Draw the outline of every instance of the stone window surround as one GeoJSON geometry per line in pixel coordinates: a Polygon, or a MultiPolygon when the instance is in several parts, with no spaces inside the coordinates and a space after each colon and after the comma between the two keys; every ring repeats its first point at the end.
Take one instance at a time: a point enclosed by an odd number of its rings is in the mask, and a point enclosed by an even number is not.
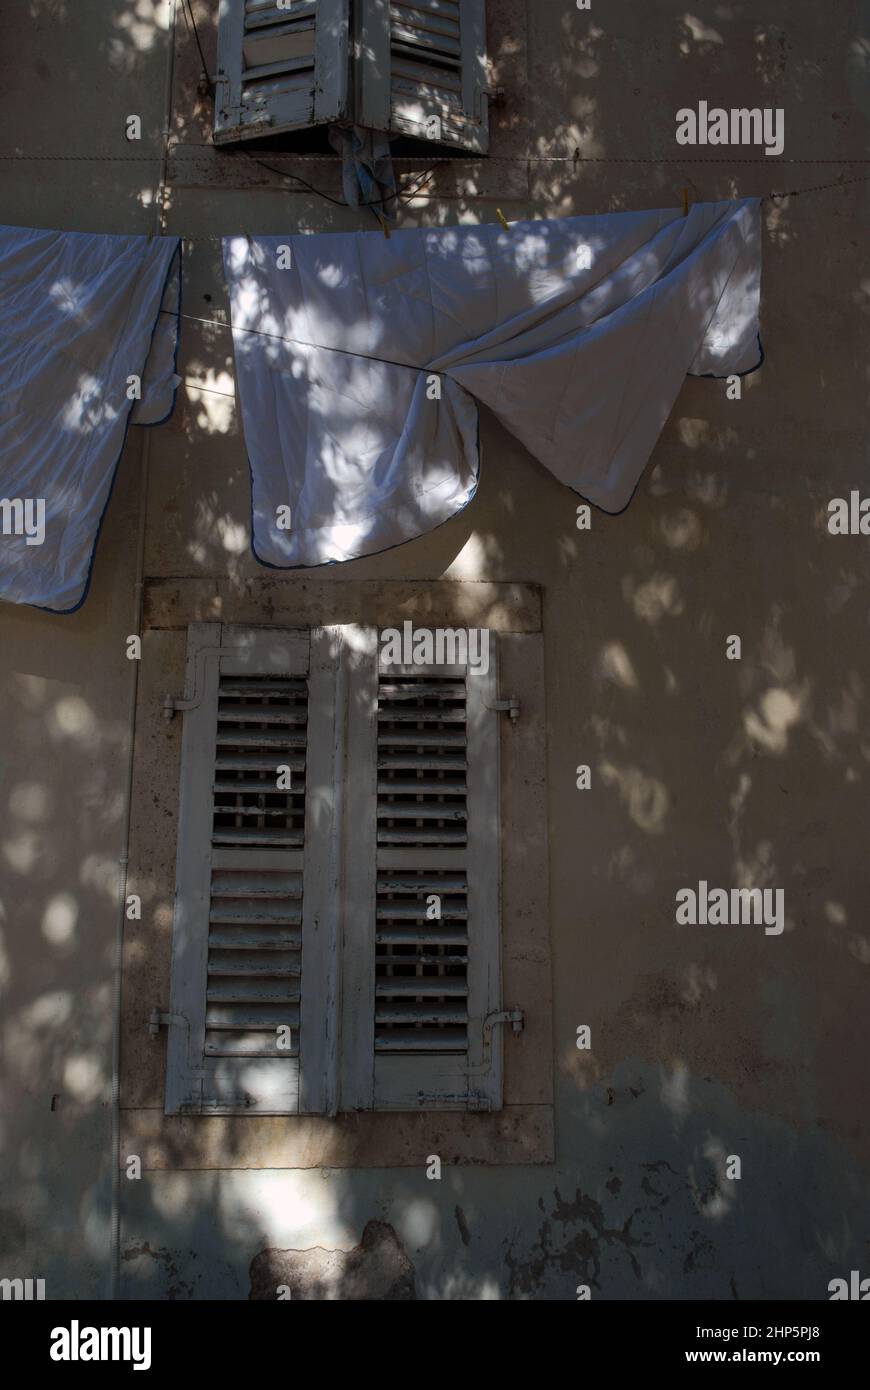
{"type": "Polygon", "coordinates": [[[271,577],[238,580],[193,578],[146,580],[135,746],[129,892],[142,896],[142,920],[126,921],[122,992],[121,1155],[139,1154],[144,1170],[423,1166],[429,1154],[437,1154],[445,1164],[547,1164],[554,1158],[552,1008],[548,884],[545,707],[541,592],[535,585],[461,580],[413,581],[344,581],[271,577]],[[504,1029],[504,1109],[493,1113],[439,1111],[346,1113],[335,1116],[166,1116],[163,1112],[166,1039],[151,1037],[147,1022],[153,1008],[168,1009],[178,787],[182,719],[165,720],[163,699],[183,689],[188,624],[197,620],[294,628],[346,622],[398,628],[408,618],[419,626],[488,627],[499,633],[502,694],[520,698],[521,718],[503,733],[515,741],[511,757],[502,761],[503,1004],[524,1009],[525,1027],[520,1035],[504,1029]]]}

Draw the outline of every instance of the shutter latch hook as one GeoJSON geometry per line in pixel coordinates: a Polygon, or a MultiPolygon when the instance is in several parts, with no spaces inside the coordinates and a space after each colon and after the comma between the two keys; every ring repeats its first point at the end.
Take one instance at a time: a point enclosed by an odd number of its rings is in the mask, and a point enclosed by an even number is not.
{"type": "Polygon", "coordinates": [[[524,1027],[524,1012],[518,1008],[491,1013],[484,1019],[484,1038],[486,1042],[491,1034],[492,1028],[497,1025],[511,1024],[514,1034],[522,1031],[524,1027]]]}
{"type": "Polygon", "coordinates": [[[520,700],[516,697],[508,697],[510,698],[494,701],[486,706],[489,709],[496,712],[507,712],[512,722],[516,722],[519,717],[520,711],[520,700]]]}
{"type": "Polygon", "coordinates": [[[152,1037],[158,1037],[161,1027],[180,1026],[187,1026],[187,1020],[184,1016],[154,1008],[149,1015],[149,1031],[152,1037]]]}
{"type": "Polygon", "coordinates": [[[193,693],[189,696],[175,697],[167,694],[163,702],[164,718],[171,721],[176,711],[189,711],[198,707],[203,697],[205,682],[205,662],[207,658],[230,654],[225,646],[201,647],[192,659],[188,658],[188,678],[193,675],[193,693]]]}

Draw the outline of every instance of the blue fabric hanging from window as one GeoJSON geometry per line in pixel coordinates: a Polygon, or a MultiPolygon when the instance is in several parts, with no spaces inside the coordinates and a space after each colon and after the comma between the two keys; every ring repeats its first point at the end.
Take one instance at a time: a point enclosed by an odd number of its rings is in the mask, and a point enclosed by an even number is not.
{"type": "Polygon", "coordinates": [[[329,131],[330,144],[342,157],[342,176],[344,197],[350,207],[371,207],[390,221],[395,220],[398,200],[396,180],[390,150],[391,136],[356,126],[351,129],[333,125],[329,131]]]}

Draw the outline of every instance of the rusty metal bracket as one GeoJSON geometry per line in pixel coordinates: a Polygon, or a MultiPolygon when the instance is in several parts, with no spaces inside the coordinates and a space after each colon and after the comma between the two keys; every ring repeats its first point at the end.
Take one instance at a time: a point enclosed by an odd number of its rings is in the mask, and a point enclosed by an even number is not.
{"type": "MultiPolygon", "coordinates": [[[[486,1075],[492,1067],[492,1037],[494,1028],[510,1023],[515,1034],[519,1034],[524,1028],[524,1012],[518,1008],[491,1012],[484,1020],[482,1028],[482,1047],[484,1059],[482,1065],[477,1067],[470,1066],[464,1069],[464,1074],[470,1077],[486,1075]]],[[[474,1098],[472,1092],[469,1097],[469,1104],[474,1098]]],[[[476,1108],[488,1108],[488,1101],[485,1107],[480,1106],[476,1108]]]]}
{"type": "Polygon", "coordinates": [[[518,697],[508,697],[510,698],[497,700],[486,706],[489,709],[495,712],[507,712],[511,721],[516,722],[519,717],[521,706],[518,697]]]}
{"type": "Polygon", "coordinates": [[[149,1031],[152,1037],[158,1037],[161,1027],[180,1026],[188,1026],[188,1021],[184,1016],[163,1011],[154,1008],[149,1015],[149,1031]]]}
{"type": "Polygon", "coordinates": [[[163,702],[164,716],[167,721],[171,720],[177,711],[187,711],[197,708],[202,700],[204,684],[204,667],[206,658],[214,656],[227,655],[227,649],[220,647],[202,647],[196,654],[194,664],[193,690],[191,696],[174,697],[167,694],[163,702]]]}
{"type": "Polygon", "coordinates": [[[491,1036],[493,1027],[510,1023],[515,1034],[520,1033],[524,1027],[524,1015],[521,1009],[512,1009],[492,1013],[485,1018],[483,1028],[485,1043],[491,1036]]]}

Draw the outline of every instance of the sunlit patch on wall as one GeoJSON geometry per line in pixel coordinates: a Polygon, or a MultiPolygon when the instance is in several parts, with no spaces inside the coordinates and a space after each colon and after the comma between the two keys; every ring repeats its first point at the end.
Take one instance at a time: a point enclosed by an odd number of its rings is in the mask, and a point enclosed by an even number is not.
{"type": "Polygon", "coordinates": [[[46,906],[42,920],[42,932],[46,939],[53,944],[60,946],[70,943],[75,939],[79,911],[77,901],[69,893],[59,893],[50,899],[46,906]]]}

